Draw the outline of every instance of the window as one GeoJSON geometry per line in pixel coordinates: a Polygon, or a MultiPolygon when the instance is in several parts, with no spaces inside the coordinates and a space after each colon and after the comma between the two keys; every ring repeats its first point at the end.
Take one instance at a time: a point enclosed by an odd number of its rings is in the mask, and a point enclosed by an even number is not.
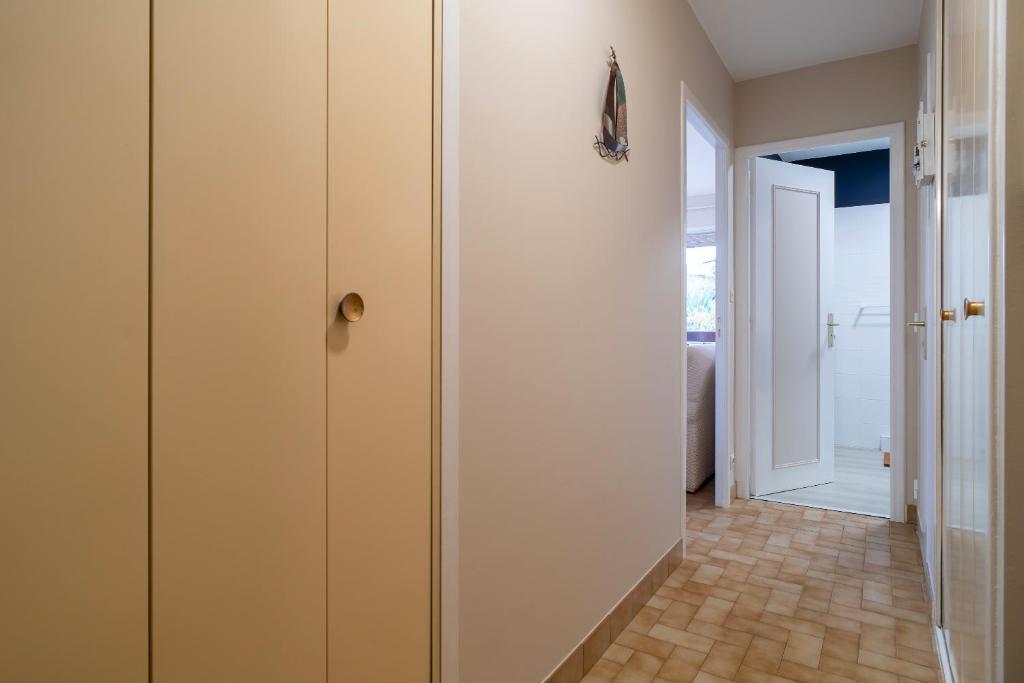
{"type": "Polygon", "coordinates": [[[716,318],[715,286],[716,282],[716,247],[712,245],[686,248],[686,257],[687,278],[686,287],[686,319],[687,341],[714,341],[717,327],[716,318]]]}

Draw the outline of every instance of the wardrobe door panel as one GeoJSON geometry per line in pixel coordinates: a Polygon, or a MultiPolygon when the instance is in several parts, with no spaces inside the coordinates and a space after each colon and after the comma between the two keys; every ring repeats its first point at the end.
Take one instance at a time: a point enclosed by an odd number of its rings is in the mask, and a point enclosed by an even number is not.
{"type": "Polygon", "coordinates": [[[153,179],[152,521],[153,681],[160,682],[322,683],[326,676],[325,342],[324,327],[326,213],[326,0],[156,0],[154,14],[153,179]]]}
{"type": "Polygon", "coordinates": [[[430,671],[432,145],[433,141],[432,59],[433,11],[431,0],[379,0],[375,2],[332,1],[330,14],[329,237],[328,429],[329,671],[333,683],[355,681],[426,682],[430,671]],[[366,312],[357,323],[338,318],[335,306],[349,291],[361,294],[366,312]]]}
{"type": "Polygon", "coordinates": [[[0,680],[57,683],[134,683],[145,679],[147,668],[147,411],[148,103],[149,6],[146,0],[111,0],[101,3],[73,3],[55,0],[4,0],[0,10],[0,354],[0,680]]]}

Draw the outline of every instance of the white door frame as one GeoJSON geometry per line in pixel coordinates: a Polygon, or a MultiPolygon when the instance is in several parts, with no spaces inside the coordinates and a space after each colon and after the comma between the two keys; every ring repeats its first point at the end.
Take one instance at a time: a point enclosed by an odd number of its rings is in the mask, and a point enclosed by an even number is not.
{"type": "MultiPolygon", "coordinates": [[[[683,157],[683,247],[685,251],[686,189],[686,121],[714,142],[716,158],[715,204],[716,214],[716,308],[717,327],[715,360],[715,505],[727,508],[731,500],[731,492],[734,433],[733,386],[734,367],[733,320],[733,259],[734,249],[730,210],[732,195],[731,141],[729,137],[713,123],[713,119],[692,92],[683,83],[683,157]]],[[[684,309],[683,322],[684,347],[686,335],[684,309]]],[[[684,384],[683,408],[685,422],[686,409],[684,384]]],[[[684,305],[685,309],[685,258],[684,254],[684,305]]],[[[682,362],[684,368],[687,362],[684,348],[682,362]]],[[[684,482],[685,478],[685,455],[684,451],[684,482]]]]}
{"type": "Polygon", "coordinates": [[[759,156],[882,138],[890,139],[889,179],[890,191],[890,428],[892,460],[891,471],[890,520],[898,522],[906,522],[906,463],[905,440],[906,421],[905,330],[905,258],[904,123],[899,123],[737,148],[735,152],[735,167],[737,171],[736,194],[735,249],[736,325],[744,334],[736,335],[735,414],[737,497],[749,499],[751,490],[753,402],[752,383],[751,307],[752,295],[750,277],[752,263],[751,196],[750,160],[759,156]]]}

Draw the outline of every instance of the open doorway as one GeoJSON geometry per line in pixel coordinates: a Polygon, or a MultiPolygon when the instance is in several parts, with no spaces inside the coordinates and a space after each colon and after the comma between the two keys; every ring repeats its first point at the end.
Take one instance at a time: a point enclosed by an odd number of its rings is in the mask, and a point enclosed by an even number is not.
{"type": "Polygon", "coordinates": [[[730,499],[732,431],[730,352],[731,308],[731,239],[729,224],[730,189],[728,179],[729,143],[726,137],[712,126],[693,95],[685,92],[685,241],[685,316],[686,409],[684,438],[686,442],[686,490],[692,493],[705,486],[713,486],[717,505],[727,505],[730,499]]]}
{"type": "Polygon", "coordinates": [[[897,125],[737,150],[750,174],[750,193],[739,203],[748,220],[749,314],[752,322],[749,349],[749,461],[741,466],[741,493],[766,500],[887,517],[903,521],[903,457],[900,445],[903,388],[901,375],[891,370],[902,366],[902,286],[902,195],[900,170],[902,127],[897,125]]]}

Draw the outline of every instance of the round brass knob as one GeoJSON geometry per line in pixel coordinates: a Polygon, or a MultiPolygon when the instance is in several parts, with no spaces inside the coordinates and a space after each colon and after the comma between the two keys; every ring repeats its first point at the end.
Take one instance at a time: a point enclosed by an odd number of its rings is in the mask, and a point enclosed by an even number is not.
{"type": "Polygon", "coordinates": [[[357,322],[363,317],[364,309],[364,302],[362,298],[358,293],[350,292],[344,296],[339,305],[338,309],[341,316],[348,322],[357,322]]]}
{"type": "Polygon", "coordinates": [[[956,321],[956,309],[941,309],[941,319],[944,321],[956,321]]]}
{"type": "Polygon", "coordinates": [[[984,301],[973,301],[965,298],[963,307],[964,313],[964,317],[967,318],[974,316],[984,316],[984,301]]]}

